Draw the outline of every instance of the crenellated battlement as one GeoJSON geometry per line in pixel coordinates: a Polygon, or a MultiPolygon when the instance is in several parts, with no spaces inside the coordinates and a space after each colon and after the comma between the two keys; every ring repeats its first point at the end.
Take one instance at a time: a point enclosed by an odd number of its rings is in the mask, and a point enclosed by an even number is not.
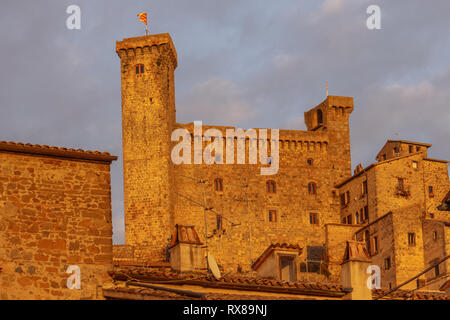
{"type": "Polygon", "coordinates": [[[127,59],[134,58],[138,56],[146,56],[150,53],[154,53],[159,50],[161,46],[168,45],[172,63],[174,70],[177,66],[177,53],[172,41],[170,34],[165,33],[161,34],[129,38],[126,38],[121,41],[116,41],[116,52],[123,61],[126,61],[127,59]]]}
{"type": "MultiPolygon", "coordinates": [[[[329,142],[328,133],[324,131],[313,131],[291,130],[279,130],[279,150],[282,151],[307,152],[326,152],[328,147],[329,142]]],[[[244,137],[227,137],[227,130],[231,130],[236,133],[237,127],[203,125],[202,127],[204,132],[210,129],[215,129],[221,132],[222,146],[226,147],[227,140],[234,139],[235,143],[239,140],[245,140],[245,147],[247,151],[250,146],[263,141],[260,137],[254,138],[246,136],[244,137]]],[[[186,129],[189,133],[188,140],[190,138],[192,146],[195,142],[199,143],[203,143],[203,148],[208,144],[211,138],[215,139],[216,137],[201,135],[194,135],[194,123],[183,124],[177,123],[176,128],[181,128],[186,129]]],[[[268,134],[266,141],[269,145],[270,149],[272,140],[270,137],[270,131],[273,129],[265,128],[254,128],[257,134],[261,130],[266,130],[268,134]]]]}

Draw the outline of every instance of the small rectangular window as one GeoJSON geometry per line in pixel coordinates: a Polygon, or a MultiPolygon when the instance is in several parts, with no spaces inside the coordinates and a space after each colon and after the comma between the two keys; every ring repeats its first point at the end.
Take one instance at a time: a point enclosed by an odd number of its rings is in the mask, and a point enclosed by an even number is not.
{"type": "Polygon", "coordinates": [[[340,195],[340,198],[341,206],[345,206],[346,205],[345,198],[345,193],[344,193],[340,195]]]}
{"type": "Polygon", "coordinates": [[[435,268],[435,275],[436,277],[440,275],[439,265],[436,265],[435,268]]]}
{"type": "Polygon", "coordinates": [[[137,64],[136,67],[136,74],[143,74],[144,72],[144,65],[142,64],[137,64]]]}
{"type": "Polygon", "coordinates": [[[310,224],[316,225],[319,224],[318,218],[318,214],[316,213],[310,213],[310,224]]]}
{"type": "Polygon", "coordinates": [[[367,182],[367,180],[366,180],[362,182],[362,194],[365,195],[368,193],[367,182]]]}
{"type": "Polygon", "coordinates": [[[347,216],[347,224],[350,224],[351,226],[352,222],[352,215],[348,215],[350,216],[347,216]]]}
{"type": "Polygon", "coordinates": [[[376,236],[375,235],[372,239],[372,254],[377,254],[378,252],[378,237],[376,236]]]}
{"type": "Polygon", "coordinates": [[[398,156],[399,154],[399,148],[398,147],[394,147],[393,154],[394,152],[394,156],[398,156]]]}
{"type": "Polygon", "coordinates": [[[433,186],[428,186],[428,191],[429,197],[434,197],[433,188],[433,186]]]}
{"type": "Polygon", "coordinates": [[[409,148],[409,153],[413,153],[413,146],[410,145],[409,148]]]}
{"type": "Polygon", "coordinates": [[[402,178],[398,178],[397,188],[400,190],[404,190],[404,179],[402,178]]]}
{"type": "Polygon", "coordinates": [[[277,212],[274,210],[269,210],[269,218],[268,216],[269,222],[276,222],[277,220],[277,212]]]}
{"type": "Polygon", "coordinates": [[[384,263],[385,270],[389,270],[391,267],[391,262],[390,257],[386,257],[388,258],[385,258],[384,263]]]}
{"type": "Polygon", "coordinates": [[[291,282],[295,281],[295,265],[294,258],[292,257],[280,257],[280,270],[281,280],[291,282]]]}
{"type": "Polygon", "coordinates": [[[217,230],[222,230],[223,225],[222,222],[222,217],[221,215],[217,215],[216,217],[217,221],[216,220],[217,224],[217,230]]]}
{"type": "Polygon", "coordinates": [[[416,244],[416,242],[415,233],[408,233],[408,244],[412,246],[416,244]]]}
{"type": "Polygon", "coordinates": [[[413,161],[412,163],[412,167],[415,169],[419,168],[418,167],[418,162],[417,161],[413,161]]]}

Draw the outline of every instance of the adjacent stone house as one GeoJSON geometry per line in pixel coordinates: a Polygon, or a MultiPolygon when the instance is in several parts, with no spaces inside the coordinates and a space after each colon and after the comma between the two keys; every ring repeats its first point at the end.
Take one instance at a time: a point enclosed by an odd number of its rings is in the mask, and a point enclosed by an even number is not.
{"type": "Polygon", "coordinates": [[[108,272],[112,266],[112,229],[110,179],[110,163],[118,158],[104,153],[0,141],[0,299],[102,299],[101,286],[110,280],[108,272]],[[67,288],[68,278],[79,269],[81,284],[80,290],[67,288]]]}

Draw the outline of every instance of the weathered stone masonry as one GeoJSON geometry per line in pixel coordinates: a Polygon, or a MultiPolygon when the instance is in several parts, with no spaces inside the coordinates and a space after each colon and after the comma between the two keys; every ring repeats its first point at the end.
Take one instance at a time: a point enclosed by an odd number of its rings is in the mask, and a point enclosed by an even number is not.
{"type": "Polygon", "coordinates": [[[107,273],[112,264],[112,237],[110,175],[110,163],[117,158],[106,153],[91,152],[42,146],[0,142],[0,268],[0,299],[102,299],[101,285],[110,279],[107,273]],[[71,290],[67,288],[66,281],[69,276],[66,272],[69,265],[78,265],[81,271],[81,290],[71,290]]]}
{"type": "MultiPolygon", "coordinates": [[[[170,157],[171,148],[177,143],[170,140],[172,129],[185,127],[191,134],[191,140],[198,139],[203,146],[207,145],[203,138],[195,136],[191,124],[175,123],[174,72],[177,65],[177,54],[168,33],[149,36],[125,39],[117,42],[117,52],[121,61],[125,204],[126,243],[134,247],[135,257],[149,261],[162,261],[166,259],[167,246],[175,224],[195,226],[203,240],[204,221],[203,208],[184,197],[204,204],[203,194],[205,190],[207,206],[224,215],[222,227],[218,228],[216,213],[208,212],[207,219],[209,249],[225,269],[235,271],[238,265],[248,270],[255,259],[272,243],[279,242],[300,243],[305,246],[324,246],[326,241],[324,225],[328,223],[339,223],[339,204],[334,185],[351,174],[350,149],[348,118],[353,109],[353,98],[330,96],[318,106],[304,114],[308,131],[280,130],[280,167],[278,173],[272,176],[261,176],[260,165],[224,164],[203,165],[173,164],[170,157]],[[268,193],[266,184],[269,179],[276,183],[276,193],[268,193]],[[223,190],[215,191],[214,180],[220,178],[223,183],[223,190]],[[276,221],[270,222],[268,216],[269,209],[276,212],[276,221]],[[310,183],[316,184],[316,194],[311,194],[307,188],[310,183]],[[310,214],[317,214],[317,224],[310,224],[310,214]],[[207,180],[205,184],[198,183],[197,179],[207,180]],[[144,69],[143,73],[137,70],[142,64],[144,69]]],[[[221,127],[204,125],[204,129],[215,128],[224,133],[228,127],[221,127]]],[[[250,143],[254,143],[246,139],[246,156],[250,143]]],[[[222,154],[225,160],[226,156],[225,149],[222,154]]]]}

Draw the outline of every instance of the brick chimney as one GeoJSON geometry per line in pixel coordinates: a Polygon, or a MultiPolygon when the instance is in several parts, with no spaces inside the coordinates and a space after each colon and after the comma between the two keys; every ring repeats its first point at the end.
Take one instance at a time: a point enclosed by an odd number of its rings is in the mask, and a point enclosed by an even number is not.
{"type": "Polygon", "coordinates": [[[341,264],[341,277],[344,287],[354,289],[345,297],[350,300],[372,300],[372,290],[367,285],[367,279],[371,276],[367,274],[367,269],[371,264],[371,260],[367,252],[366,247],[364,242],[351,241],[347,241],[347,244],[343,261],[341,264]]]}

